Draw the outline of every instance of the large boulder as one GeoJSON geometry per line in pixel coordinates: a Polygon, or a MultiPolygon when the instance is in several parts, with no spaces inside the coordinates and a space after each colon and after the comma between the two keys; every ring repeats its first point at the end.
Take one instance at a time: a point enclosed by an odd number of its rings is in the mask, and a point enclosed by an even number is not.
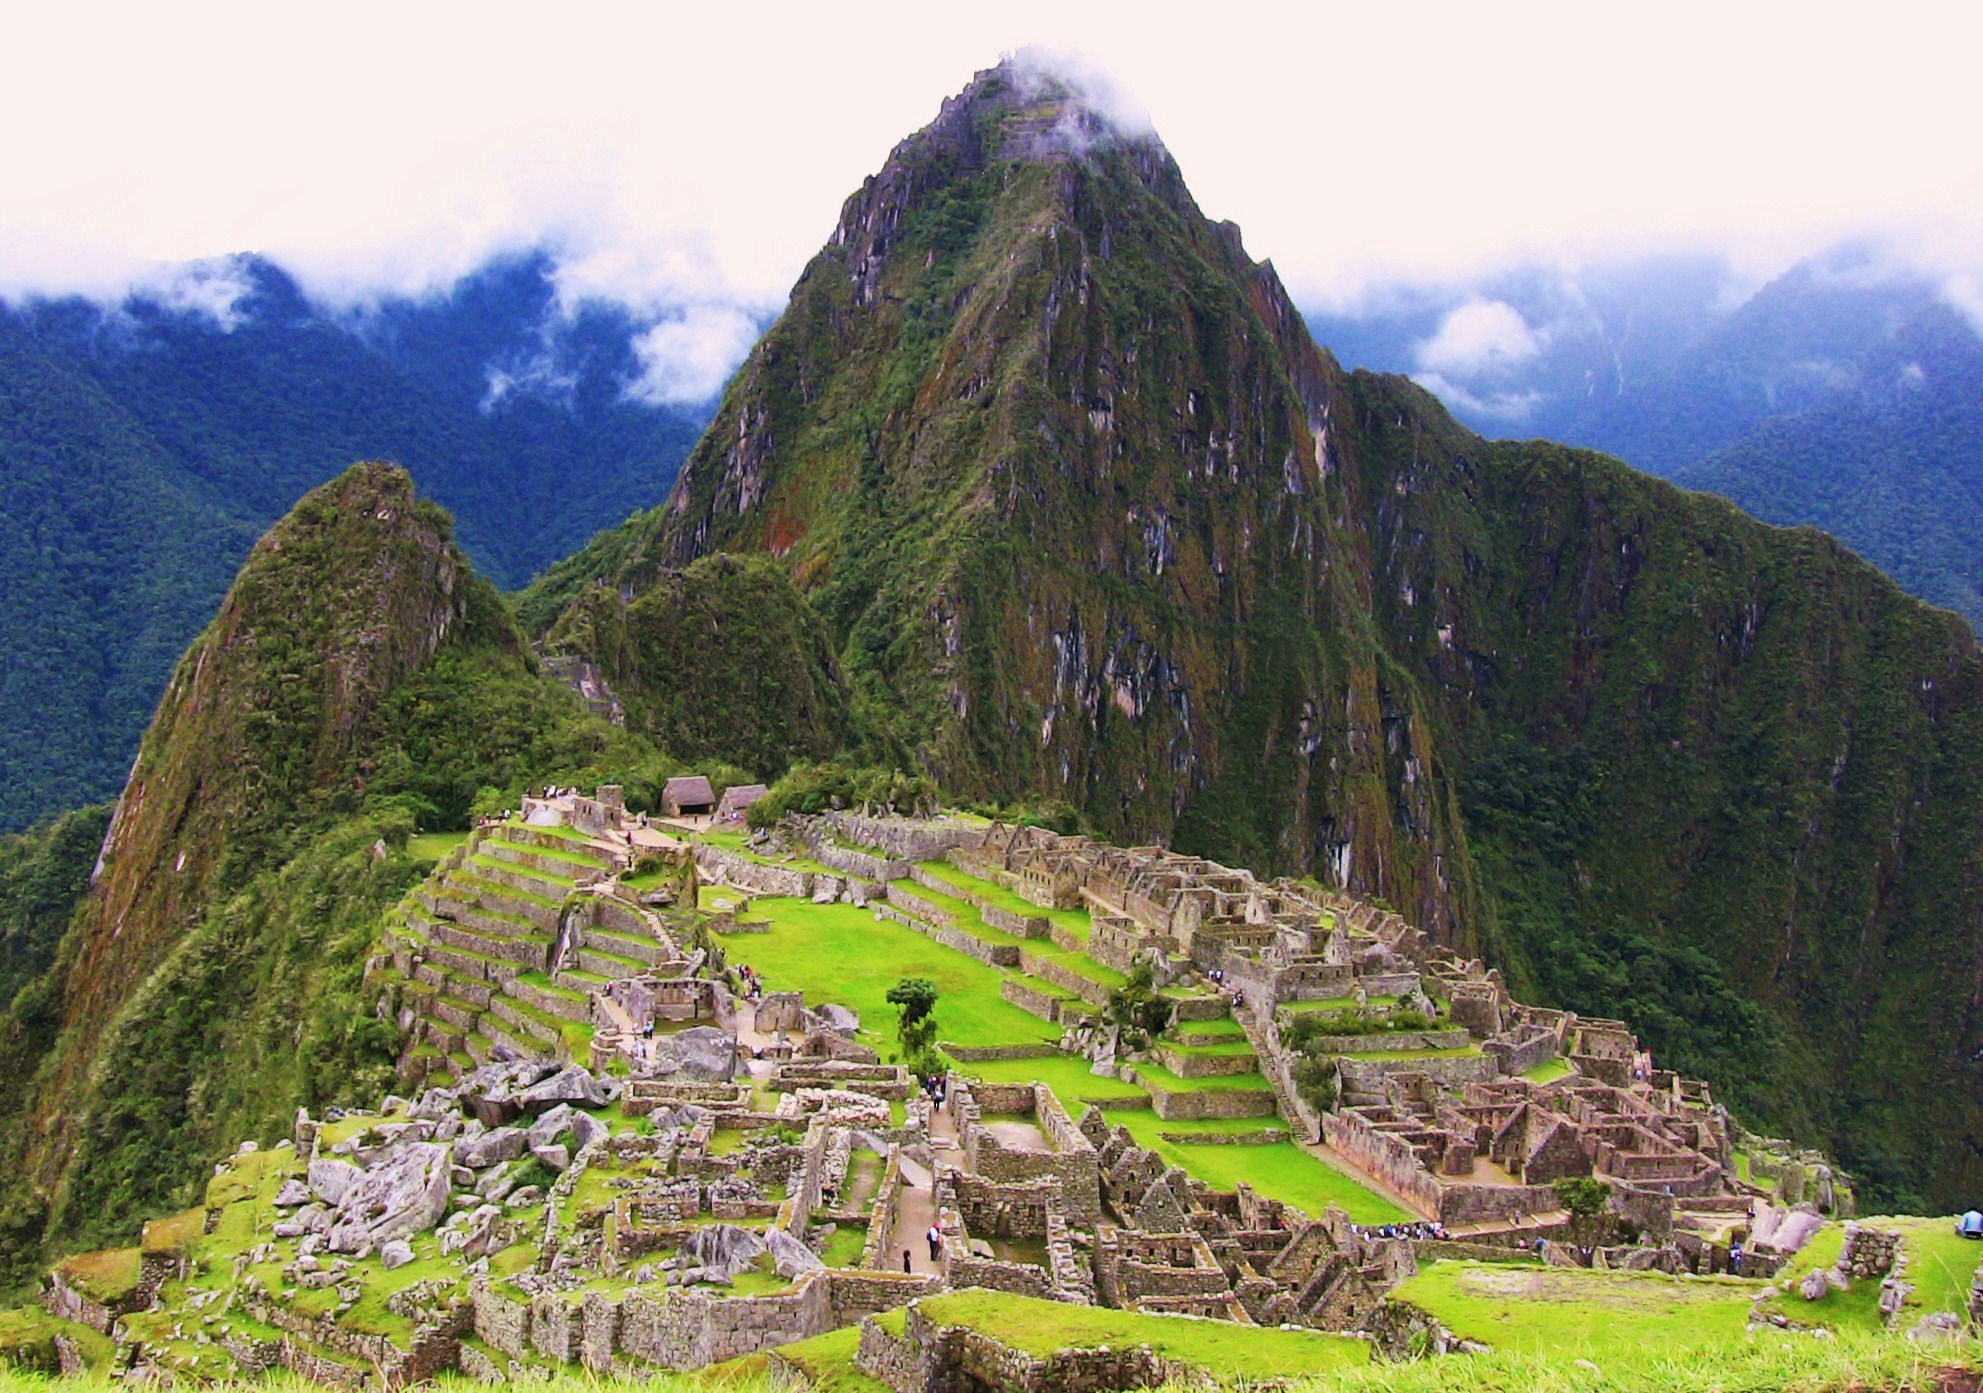
{"type": "Polygon", "coordinates": [[[528,1087],[516,1095],[525,1112],[538,1113],[560,1104],[574,1104],[584,1106],[602,1106],[610,1101],[610,1092],[586,1070],[576,1065],[571,1065],[528,1087]]]}
{"type": "Polygon", "coordinates": [[[572,1140],[571,1147],[574,1155],[610,1135],[610,1127],[587,1112],[574,1111],[571,1122],[572,1140]]]}
{"type": "Polygon", "coordinates": [[[818,1008],[817,1014],[825,1028],[851,1038],[858,1032],[860,1020],[858,1014],[843,1005],[829,1003],[818,1008]]]}
{"type": "Polygon", "coordinates": [[[308,1167],[307,1178],[308,1188],[322,1201],[333,1208],[340,1206],[349,1190],[365,1174],[358,1166],[347,1160],[326,1157],[313,1160],[308,1167]]]}
{"type": "Polygon", "coordinates": [[[405,1144],[383,1157],[347,1187],[336,1207],[327,1245],[332,1251],[356,1253],[398,1238],[408,1238],[433,1228],[447,1214],[452,1190],[450,1149],[442,1144],[419,1142],[405,1144]]]}
{"type": "Polygon", "coordinates": [[[579,1113],[568,1105],[561,1104],[542,1114],[530,1127],[527,1134],[528,1144],[532,1151],[557,1142],[560,1136],[571,1129],[579,1113]]]}
{"type": "Polygon", "coordinates": [[[773,1228],[766,1234],[766,1243],[779,1275],[789,1280],[808,1272],[823,1269],[824,1263],[805,1244],[784,1229],[773,1228]]]}
{"type": "Polygon", "coordinates": [[[682,1267],[700,1267],[706,1272],[716,1272],[728,1279],[749,1268],[768,1250],[766,1241],[756,1233],[731,1224],[716,1224],[696,1231],[682,1247],[676,1261],[682,1267]]]}
{"type": "Polygon", "coordinates": [[[707,1082],[727,1082],[733,1077],[737,1066],[735,1035],[717,1028],[703,1026],[655,1037],[651,1042],[654,1052],[653,1074],[684,1081],[707,1082]]]}
{"type": "Polygon", "coordinates": [[[522,1128],[501,1127],[472,1137],[465,1137],[454,1142],[452,1155],[457,1163],[474,1170],[480,1170],[520,1158],[529,1148],[528,1136],[522,1128]]]}

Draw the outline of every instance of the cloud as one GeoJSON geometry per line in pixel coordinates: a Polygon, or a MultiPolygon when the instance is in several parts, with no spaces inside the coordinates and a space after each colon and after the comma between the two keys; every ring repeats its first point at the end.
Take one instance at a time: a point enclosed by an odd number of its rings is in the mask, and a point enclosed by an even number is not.
{"type": "Polygon", "coordinates": [[[1474,299],[1451,310],[1431,337],[1420,342],[1414,350],[1418,366],[1425,372],[1445,378],[1472,379],[1501,372],[1537,357],[1544,343],[1514,307],[1504,302],[1474,299]]]}
{"type": "Polygon", "coordinates": [[[685,406],[704,402],[717,394],[754,343],[762,329],[759,320],[734,305],[706,304],[691,306],[645,330],[633,344],[643,369],[642,376],[626,388],[629,398],[654,405],[685,406]]]}
{"type": "Polygon", "coordinates": [[[1057,95],[1064,90],[1073,100],[1073,106],[1047,134],[1047,138],[1077,157],[1107,136],[1132,139],[1155,136],[1155,127],[1147,108],[1098,62],[1079,51],[1034,45],[1005,56],[1022,95],[1030,99],[1057,95]]]}
{"type": "Polygon", "coordinates": [[[1434,372],[1412,373],[1412,380],[1441,399],[1449,408],[1503,421],[1513,422],[1527,418],[1544,399],[1542,392],[1532,390],[1477,393],[1434,372]]]}
{"type": "Polygon", "coordinates": [[[240,305],[256,290],[246,259],[237,255],[204,259],[175,266],[162,266],[134,279],[129,291],[130,298],[150,301],[173,313],[209,317],[224,333],[234,330],[245,318],[240,305]]]}

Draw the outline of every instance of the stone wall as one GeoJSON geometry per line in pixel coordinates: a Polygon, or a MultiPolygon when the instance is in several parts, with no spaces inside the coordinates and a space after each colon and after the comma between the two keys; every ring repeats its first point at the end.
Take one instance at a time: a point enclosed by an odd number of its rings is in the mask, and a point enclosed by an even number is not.
{"type": "Polygon", "coordinates": [[[1278,1112],[1275,1093],[1265,1089],[1219,1089],[1166,1091],[1145,1077],[1139,1076],[1138,1081],[1151,1092],[1153,1107],[1158,1117],[1167,1120],[1239,1119],[1275,1116],[1278,1112]]]}
{"type": "Polygon", "coordinates": [[[1323,1116],[1324,1135],[1330,1147],[1403,1197],[1422,1214],[1439,1213],[1441,1186],[1426,1172],[1410,1145],[1391,1135],[1372,1128],[1353,1112],[1347,1110],[1323,1116]]]}
{"type": "Polygon", "coordinates": [[[791,867],[766,864],[727,849],[696,840],[692,845],[692,852],[700,870],[727,883],[755,894],[808,898],[812,897],[814,877],[811,873],[791,867]]]}
{"type": "Polygon", "coordinates": [[[1021,976],[1005,976],[1000,981],[1000,997],[1048,1023],[1061,1024],[1065,998],[1039,989],[1021,976]]]}
{"type": "Polygon", "coordinates": [[[893,818],[866,817],[852,812],[834,812],[824,815],[842,838],[863,846],[875,847],[891,858],[911,862],[939,859],[956,847],[973,847],[983,841],[984,829],[949,819],[922,821],[893,818]]]}

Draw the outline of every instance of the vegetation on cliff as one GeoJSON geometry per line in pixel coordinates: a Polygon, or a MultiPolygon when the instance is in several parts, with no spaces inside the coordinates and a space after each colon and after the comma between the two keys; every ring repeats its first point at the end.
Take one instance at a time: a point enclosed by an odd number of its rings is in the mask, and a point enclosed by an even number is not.
{"type": "Polygon", "coordinates": [[[588,714],[573,695],[539,677],[499,598],[455,550],[446,514],[415,497],[410,479],[394,466],[366,464],[311,493],[257,546],[210,628],[179,663],[109,829],[100,876],[67,925],[47,972],[23,988],[0,1023],[0,1147],[9,1177],[0,1211],[9,1277],[22,1278],[43,1242],[61,1245],[122,1232],[137,1214],[179,1203],[212,1155],[242,1135],[273,1136],[298,1105],[373,1096],[385,1079],[397,1031],[360,993],[360,976],[379,918],[419,869],[406,844],[416,829],[464,825],[477,791],[548,779],[574,782],[650,776],[660,757],[651,745],[588,714]]]}
{"type": "Polygon", "coordinates": [[[1641,1020],[1653,1048],[1714,1080],[1757,1121],[1828,1145],[1887,1203],[1954,1197],[1983,1181],[1975,1058],[1983,1039],[1963,988],[1983,959],[1978,654],[1959,621],[1918,604],[1825,537],[1774,530],[1583,451],[1481,441],[1403,379],[1343,374],[1308,338],[1271,269],[1246,258],[1235,230],[1205,221],[1155,138],[1113,131],[1074,94],[1006,67],[983,74],[854,196],[779,320],[740,372],[667,504],[594,541],[525,599],[528,626],[585,653],[584,631],[556,619],[600,592],[637,598],[663,574],[725,550],[777,557],[831,634],[859,707],[952,794],[1064,801],[1095,829],[1376,893],[1463,950],[1485,951],[1542,1000],[1641,1020]]]}

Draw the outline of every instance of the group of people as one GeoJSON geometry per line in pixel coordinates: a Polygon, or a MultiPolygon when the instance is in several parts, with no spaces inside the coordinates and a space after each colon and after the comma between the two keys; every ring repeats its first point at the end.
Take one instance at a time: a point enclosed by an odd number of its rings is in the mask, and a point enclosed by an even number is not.
{"type": "Polygon", "coordinates": [[[1422,1241],[1433,1241],[1444,1240],[1449,1236],[1442,1222],[1434,1220],[1381,1225],[1352,1225],[1353,1230],[1361,1236],[1371,1238],[1403,1238],[1422,1241]]]}
{"type": "Polygon", "coordinates": [[[933,1107],[941,1108],[947,1099],[948,1087],[948,1071],[932,1075],[922,1081],[921,1086],[933,1107]]]}
{"type": "MultiPolygon", "coordinates": [[[[924,1236],[929,1248],[929,1257],[932,1264],[940,1260],[944,1245],[943,1235],[936,1225],[932,1224],[927,1230],[924,1236]]],[[[912,1273],[912,1255],[910,1249],[904,1249],[902,1253],[902,1267],[905,1274],[912,1273]]]]}
{"type": "Polygon", "coordinates": [[[739,975],[743,985],[744,993],[748,1000],[755,1003],[761,1000],[764,989],[761,979],[748,964],[739,965],[739,975]]]}

